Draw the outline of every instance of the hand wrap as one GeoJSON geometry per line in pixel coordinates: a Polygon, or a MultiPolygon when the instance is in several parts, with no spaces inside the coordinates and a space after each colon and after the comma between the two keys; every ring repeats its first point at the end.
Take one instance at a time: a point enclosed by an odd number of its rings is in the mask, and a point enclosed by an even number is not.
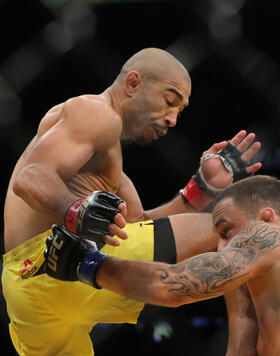
{"type": "Polygon", "coordinates": [[[109,230],[109,225],[114,222],[115,215],[120,212],[118,205],[124,201],[112,193],[105,191],[94,191],[84,200],[79,200],[73,203],[67,211],[65,217],[65,226],[69,231],[82,237],[94,241],[99,244],[104,244],[103,238],[106,235],[114,236],[109,230]]]}
{"type": "Polygon", "coordinates": [[[70,232],[62,225],[55,225],[52,229],[52,236],[49,236],[46,241],[46,248],[44,254],[46,262],[46,273],[51,277],[64,281],[75,281],[79,280],[94,287],[94,288],[101,289],[101,288],[96,282],[96,274],[101,262],[108,256],[98,251],[95,242],[83,239],[82,241],[70,232]]]}
{"type": "Polygon", "coordinates": [[[224,188],[219,189],[211,186],[206,181],[203,174],[202,169],[202,164],[207,160],[214,157],[221,159],[224,166],[231,176],[232,182],[237,181],[249,175],[247,172],[246,168],[252,164],[249,161],[247,162],[241,159],[242,152],[240,151],[228,141],[227,145],[224,149],[219,151],[215,154],[207,154],[201,157],[200,162],[200,166],[196,173],[190,180],[184,188],[179,191],[184,200],[196,210],[201,211],[205,211],[209,207],[213,200],[219,192],[221,192],[224,188]]]}

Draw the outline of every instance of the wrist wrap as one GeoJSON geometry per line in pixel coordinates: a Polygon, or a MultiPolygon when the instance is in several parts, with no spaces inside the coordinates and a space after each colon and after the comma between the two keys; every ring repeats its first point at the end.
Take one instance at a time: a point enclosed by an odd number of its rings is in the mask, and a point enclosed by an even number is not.
{"type": "Polygon", "coordinates": [[[102,262],[108,255],[102,253],[98,251],[89,251],[89,252],[78,265],[77,273],[78,279],[82,282],[94,287],[94,288],[98,289],[102,289],[103,288],[99,286],[96,281],[96,274],[102,262]]]}
{"type": "Polygon", "coordinates": [[[203,190],[203,186],[202,181],[200,182],[198,178],[194,175],[183,189],[180,190],[180,193],[183,198],[189,205],[196,210],[201,211],[202,211],[211,203],[213,199],[206,194],[203,190]],[[196,182],[198,181],[199,183],[196,182]]]}

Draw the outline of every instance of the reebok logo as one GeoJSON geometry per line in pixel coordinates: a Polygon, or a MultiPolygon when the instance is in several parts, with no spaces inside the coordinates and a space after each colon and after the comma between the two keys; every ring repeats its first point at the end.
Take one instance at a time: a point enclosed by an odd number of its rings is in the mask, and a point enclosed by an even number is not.
{"type": "Polygon", "coordinates": [[[24,262],[24,269],[23,267],[20,271],[20,274],[22,279],[26,279],[32,276],[39,268],[35,265],[34,264],[31,260],[27,259],[24,262]]]}
{"type": "Polygon", "coordinates": [[[33,266],[33,262],[31,260],[27,259],[24,261],[24,269],[23,267],[20,271],[21,274],[23,274],[27,271],[33,266]]]}

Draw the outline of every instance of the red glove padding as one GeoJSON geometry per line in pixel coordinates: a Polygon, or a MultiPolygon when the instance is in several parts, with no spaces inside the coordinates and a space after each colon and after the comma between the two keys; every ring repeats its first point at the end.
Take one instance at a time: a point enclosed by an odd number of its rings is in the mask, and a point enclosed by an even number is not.
{"type": "Polygon", "coordinates": [[[180,190],[180,193],[183,198],[190,206],[196,210],[201,211],[205,210],[211,203],[214,200],[206,194],[199,186],[194,179],[194,177],[192,177],[185,187],[180,190]]]}

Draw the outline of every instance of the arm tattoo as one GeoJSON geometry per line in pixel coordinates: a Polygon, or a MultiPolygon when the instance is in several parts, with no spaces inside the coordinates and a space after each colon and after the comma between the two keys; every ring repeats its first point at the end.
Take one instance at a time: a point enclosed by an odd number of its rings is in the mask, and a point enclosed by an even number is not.
{"type": "Polygon", "coordinates": [[[233,238],[227,247],[221,252],[215,252],[205,253],[188,259],[176,265],[155,269],[156,274],[159,276],[160,282],[170,286],[168,292],[178,296],[189,296],[195,299],[204,299],[208,297],[219,295],[225,291],[225,287],[229,284],[247,275],[250,271],[250,266],[255,265],[258,261],[260,257],[280,246],[280,227],[275,225],[257,222],[252,222],[247,229],[241,232],[233,238]]]}

